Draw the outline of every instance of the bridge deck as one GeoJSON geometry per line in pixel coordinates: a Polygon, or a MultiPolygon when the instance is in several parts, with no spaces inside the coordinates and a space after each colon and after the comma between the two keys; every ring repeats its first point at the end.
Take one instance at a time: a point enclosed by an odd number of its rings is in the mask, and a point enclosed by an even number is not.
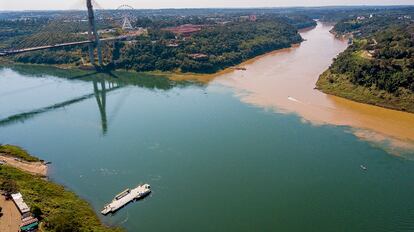
{"type": "MultiPolygon", "coordinates": [[[[86,44],[95,43],[92,41],[89,40],[85,41],[81,41],[75,42],[65,43],[50,45],[41,46],[28,48],[11,50],[1,51],[0,52],[0,56],[5,56],[18,54],[28,52],[43,50],[54,48],[58,48],[72,46],[82,45],[86,44]]],[[[122,35],[124,36],[113,37],[103,38],[99,40],[103,42],[108,41],[121,40],[126,39],[133,36],[134,35],[122,35]]]]}

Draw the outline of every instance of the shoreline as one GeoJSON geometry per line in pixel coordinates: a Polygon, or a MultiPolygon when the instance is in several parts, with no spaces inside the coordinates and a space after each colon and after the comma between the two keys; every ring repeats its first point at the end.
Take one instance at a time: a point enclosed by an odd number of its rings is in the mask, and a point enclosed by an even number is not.
{"type": "MultiPolygon", "coordinates": [[[[7,159],[7,163],[0,166],[0,185],[6,181],[15,183],[17,191],[21,193],[25,201],[31,209],[40,208],[41,212],[39,228],[46,229],[45,231],[53,231],[59,228],[75,228],[81,231],[124,232],[124,229],[117,227],[110,227],[103,224],[89,202],[81,198],[72,191],[61,185],[51,181],[45,176],[41,175],[36,171],[30,170],[26,170],[18,165],[10,165],[10,162],[15,159],[13,154],[0,154],[0,160],[7,159]]],[[[11,228],[19,227],[20,223],[20,214],[12,201],[6,201],[2,198],[0,201],[0,206],[4,208],[3,215],[0,219],[0,226],[11,228]],[[10,221],[4,221],[7,217],[10,221]]],[[[32,162],[37,164],[41,163],[46,166],[42,161],[32,162]]],[[[19,157],[17,154],[15,157],[19,157]]]]}
{"type": "Polygon", "coordinates": [[[0,161],[4,162],[3,166],[4,165],[10,166],[29,173],[34,175],[38,175],[43,177],[47,177],[48,167],[45,163],[40,161],[36,162],[27,162],[2,153],[0,153],[0,161]]]}
{"type": "MultiPolygon", "coordinates": [[[[213,73],[194,73],[190,72],[186,73],[177,71],[164,71],[156,70],[152,71],[138,72],[134,70],[116,69],[112,70],[108,70],[109,72],[114,71],[114,72],[119,71],[131,73],[136,74],[150,75],[164,77],[169,79],[173,81],[196,81],[204,84],[208,83],[217,77],[234,71],[238,68],[242,68],[242,66],[250,64],[266,56],[274,54],[289,49],[299,46],[304,40],[301,42],[292,44],[288,47],[282,48],[265,53],[246,60],[236,65],[232,66],[226,68],[213,73]]],[[[37,63],[23,63],[11,61],[7,59],[0,59],[0,66],[8,67],[19,66],[33,66],[49,68],[53,68],[61,70],[68,70],[75,71],[86,72],[97,71],[94,69],[86,69],[79,66],[63,65],[35,64],[37,63]]],[[[307,28],[299,29],[298,31],[299,33],[303,31],[310,30],[315,27],[309,27],[307,28]]]]}
{"type": "MultiPolygon", "coordinates": [[[[188,80],[198,81],[202,83],[207,83],[213,80],[217,77],[220,76],[237,71],[247,71],[245,70],[236,70],[239,68],[246,68],[243,66],[249,65],[253,63],[262,58],[279,53],[284,52],[293,48],[300,46],[300,43],[295,43],[297,44],[293,44],[290,46],[291,47],[274,50],[261,55],[256,56],[241,63],[224,69],[212,74],[208,74],[188,73],[190,74],[182,73],[172,73],[171,77],[165,76],[168,78],[175,81],[190,81],[188,80]]],[[[168,75],[168,73],[164,73],[164,75],[168,75]]],[[[155,73],[147,72],[153,74],[155,73]]]]}
{"type": "MultiPolygon", "coordinates": [[[[320,74],[315,85],[315,89],[327,95],[348,100],[357,103],[364,104],[381,108],[410,114],[414,114],[414,93],[408,90],[399,92],[397,96],[386,91],[353,84],[348,81],[347,75],[343,74],[332,74],[329,66],[324,72],[320,74]]],[[[332,28],[329,32],[340,40],[352,38],[354,32],[341,33],[332,28]]],[[[345,51],[350,48],[349,44],[345,51]]]]}
{"type": "MultiPolygon", "coordinates": [[[[316,84],[316,89],[328,95],[329,95],[348,100],[358,103],[363,104],[374,106],[386,109],[410,114],[414,114],[414,109],[407,109],[397,105],[388,102],[383,100],[382,101],[376,96],[372,92],[367,93],[368,88],[360,86],[352,85],[348,83],[349,86],[341,86],[338,89],[326,83],[326,78],[329,78],[329,68],[322,74],[321,74],[316,84]],[[358,94],[358,96],[353,96],[354,94],[358,94]]],[[[375,93],[380,94],[380,91],[376,91],[375,93]]],[[[347,83],[343,83],[340,85],[347,85],[347,83]]]]}

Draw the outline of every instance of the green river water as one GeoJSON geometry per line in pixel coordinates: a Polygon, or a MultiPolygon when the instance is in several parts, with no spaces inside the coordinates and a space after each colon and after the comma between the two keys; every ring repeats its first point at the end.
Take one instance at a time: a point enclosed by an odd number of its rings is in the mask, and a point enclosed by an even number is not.
{"type": "MultiPolygon", "coordinates": [[[[215,82],[205,85],[186,83],[175,83],[165,79],[148,76],[129,77],[137,74],[116,73],[106,77],[66,72],[51,71],[47,68],[0,68],[0,142],[19,145],[41,158],[51,162],[50,179],[66,186],[91,203],[97,213],[118,192],[141,183],[150,183],[154,192],[145,200],[131,204],[112,216],[100,217],[106,224],[125,227],[129,231],[360,231],[414,231],[414,162],[388,154],[385,150],[361,140],[344,127],[304,123],[296,114],[282,113],[242,102],[232,88],[215,82]],[[367,172],[360,169],[361,164],[368,167],[367,172]]],[[[322,57],[330,61],[333,57],[322,57]]]]}

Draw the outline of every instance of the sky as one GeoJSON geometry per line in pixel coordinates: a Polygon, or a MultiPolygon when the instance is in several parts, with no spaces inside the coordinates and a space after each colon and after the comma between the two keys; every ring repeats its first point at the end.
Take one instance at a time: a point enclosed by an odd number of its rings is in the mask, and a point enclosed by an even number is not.
{"type": "MultiPolygon", "coordinates": [[[[344,5],[414,5],[414,0],[332,0],[96,0],[102,8],[117,8],[118,5],[127,4],[137,9],[179,8],[204,8],[221,7],[225,8],[246,7],[277,7],[300,6],[321,6],[344,5]]],[[[82,5],[81,2],[86,0],[0,0],[0,11],[5,10],[45,10],[58,9],[62,10],[77,9],[82,5]]]]}

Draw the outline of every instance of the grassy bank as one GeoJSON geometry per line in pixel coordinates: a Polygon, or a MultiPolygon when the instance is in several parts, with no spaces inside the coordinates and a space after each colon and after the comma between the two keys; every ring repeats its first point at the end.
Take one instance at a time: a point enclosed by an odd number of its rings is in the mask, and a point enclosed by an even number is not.
{"type": "Polygon", "coordinates": [[[2,165],[0,168],[0,187],[11,186],[22,193],[27,204],[38,214],[40,209],[42,227],[44,231],[69,231],[73,232],[82,231],[113,232],[124,231],[119,228],[110,228],[103,225],[89,204],[85,201],[81,199],[72,192],[68,191],[64,187],[37,176],[32,175],[9,166],[2,165]]]}
{"type": "Polygon", "coordinates": [[[318,89],[325,93],[349,99],[355,101],[363,103],[370,104],[391,109],[410,112],[414,114],[414,95],[407,91],[401,90],[397,95],[389,93],[383,90],[379,90],[374,87],[369,88],[362,86],[355,85],[348,80],[351,79],[345,75],[347,74],[333,74],[327,69],[320,77],[316,85],[318,89]]]}
{"type": "Polygon", "coordinates": [[[21,159],[28,162],[37,162],[41,160],[31,155],[25,150],[19,147],[11,145],[0,145],[0,154],[2,154],[16,158],[21,159]]]}

